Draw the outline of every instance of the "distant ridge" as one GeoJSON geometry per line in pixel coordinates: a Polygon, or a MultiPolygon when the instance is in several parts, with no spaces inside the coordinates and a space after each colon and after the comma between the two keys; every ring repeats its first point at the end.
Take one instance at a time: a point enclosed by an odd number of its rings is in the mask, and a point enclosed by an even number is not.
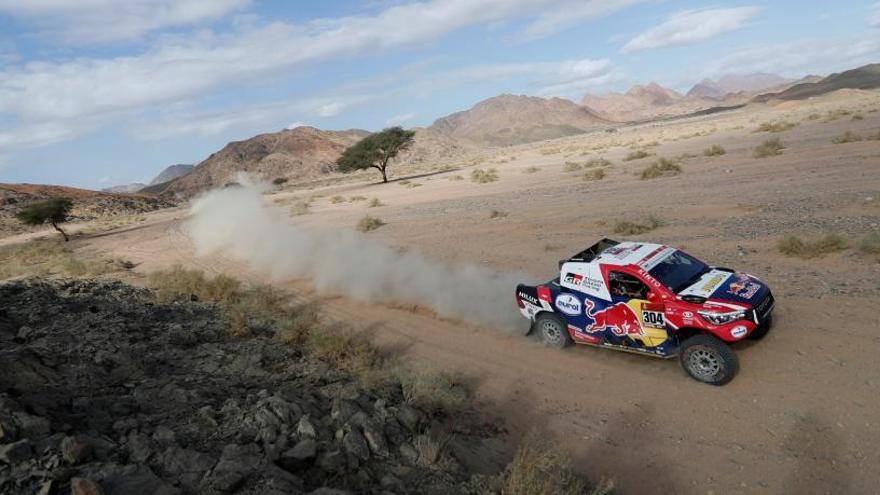
{"type": "Polygon", "coordinates": [[[753,101],[764,102],[774,99],[781,100],[798,100],[818,96],[842,89],[860,89],[864,90],[880,88],[880,64],[871,64],[830,75],[816,82],[807,82],[795,85],[783,91],[756,96],[753,101]]]}

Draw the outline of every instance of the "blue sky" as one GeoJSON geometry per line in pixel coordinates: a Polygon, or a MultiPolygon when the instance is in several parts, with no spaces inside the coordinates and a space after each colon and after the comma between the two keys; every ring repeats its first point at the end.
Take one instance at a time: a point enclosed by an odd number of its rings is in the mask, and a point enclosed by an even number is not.
{"type": "Polygon", "coordinates": [[[424,126],[443,115],[467,108],[482,99],[503,93],[566,97],[577,101],[586,93],[622,92],[635,83],[657,82],[684,91],[703,78],[732,73],[772,72],[789,77],[829,73],[880,60],[880,2],[873,0],[826,2],[781,1],[547,0],[299,1],[211,0],[0,0],[0,182],[56,183],[91,188],[148,180],[170,163],[198,163],[228,142],[302,123],[326,129],[364,128],[373,131],[389,125],[424,126]]]}

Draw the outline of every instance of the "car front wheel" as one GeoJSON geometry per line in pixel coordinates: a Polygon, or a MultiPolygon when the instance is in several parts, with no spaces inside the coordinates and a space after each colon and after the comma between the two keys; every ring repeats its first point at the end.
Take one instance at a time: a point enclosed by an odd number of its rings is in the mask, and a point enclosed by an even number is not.
{"type": "Polygon", "coordinates": [[[700,334],[685,340],[680,351],[680,362],[685,371],[693,378],[701,382],[718,386],[723,385],[731,381],[738,371],[739,366],[737,357],[729,347],[722,341],[710,335],[700,334]]]}
{"type": "Polygon", "coordinates": [[[562,319],[555,315],[549,314],[540,314],[535,321],[535,327],[542,342],[548,346],[558,348],[563,348],[569,345],[573,342],[567,328],[566,324],[562,319]]]}

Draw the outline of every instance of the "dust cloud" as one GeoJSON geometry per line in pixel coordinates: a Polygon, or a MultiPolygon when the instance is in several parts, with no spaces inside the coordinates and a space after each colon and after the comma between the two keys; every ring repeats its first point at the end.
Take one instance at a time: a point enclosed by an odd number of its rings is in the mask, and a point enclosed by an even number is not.
{"type": "Polygon", "coordinates": [[[521,278],[508,274],[501,274],[474,264],[449,265],[432,261],[417,253],[403,252],[375,241],[356,231],[344,229],[319,231],[306,230],[289,222],[282,211],[267,205],[258,188],[253,186],[220,189],[211,192],[194,201],[189,229],[198,254],[222,253],[269,275],[276,280],[295,278],[311,279],[319,293],[341,294],[357,300],[377,303],[390,302],[408,303],[431,308],[442,316],[462,319],[522,334],[525,321],[518,313],[514,299],[514,289],[521,278]]]}

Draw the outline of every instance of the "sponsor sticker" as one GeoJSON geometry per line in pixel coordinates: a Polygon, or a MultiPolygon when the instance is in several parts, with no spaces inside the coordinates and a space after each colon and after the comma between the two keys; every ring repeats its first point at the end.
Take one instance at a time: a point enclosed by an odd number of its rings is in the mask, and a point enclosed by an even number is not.
{"type": "Polygon", "coordinates": [[[555,304],[558,309],[564,313],[573,316],[581,315],[580,314],[582,310],[582,305],[579,299],[572,294],[562,293],[556,297],[555,304]]]}
{"type": "Polygon", "coordinates": [[[750,299],[761,289],[761,284],[752,281],[747,275],[738,274],[736,280],[729,284],[727,292],[743,299],[750,299]]]}
{"type": "Polygon", "coordinates": [[[748,332],[747,327],[740,325],[731,329],[730,333],[733,338],[737,338],[738,339],[744,337],[747,333],[748,332]]]}
{"type": "Polygon", "coordinates": [[[521,300],[528,302],[537,306],[540,306],[539,301],[534,297],[524,292],[521,291],[517,293],[521,300]]]}
{"type": "Polygon", "coordinates": [[[562,280],[566,283],[576,285],[581,285],[583,277],[583,275],[572,273],[567,273],[562,280]]]}

